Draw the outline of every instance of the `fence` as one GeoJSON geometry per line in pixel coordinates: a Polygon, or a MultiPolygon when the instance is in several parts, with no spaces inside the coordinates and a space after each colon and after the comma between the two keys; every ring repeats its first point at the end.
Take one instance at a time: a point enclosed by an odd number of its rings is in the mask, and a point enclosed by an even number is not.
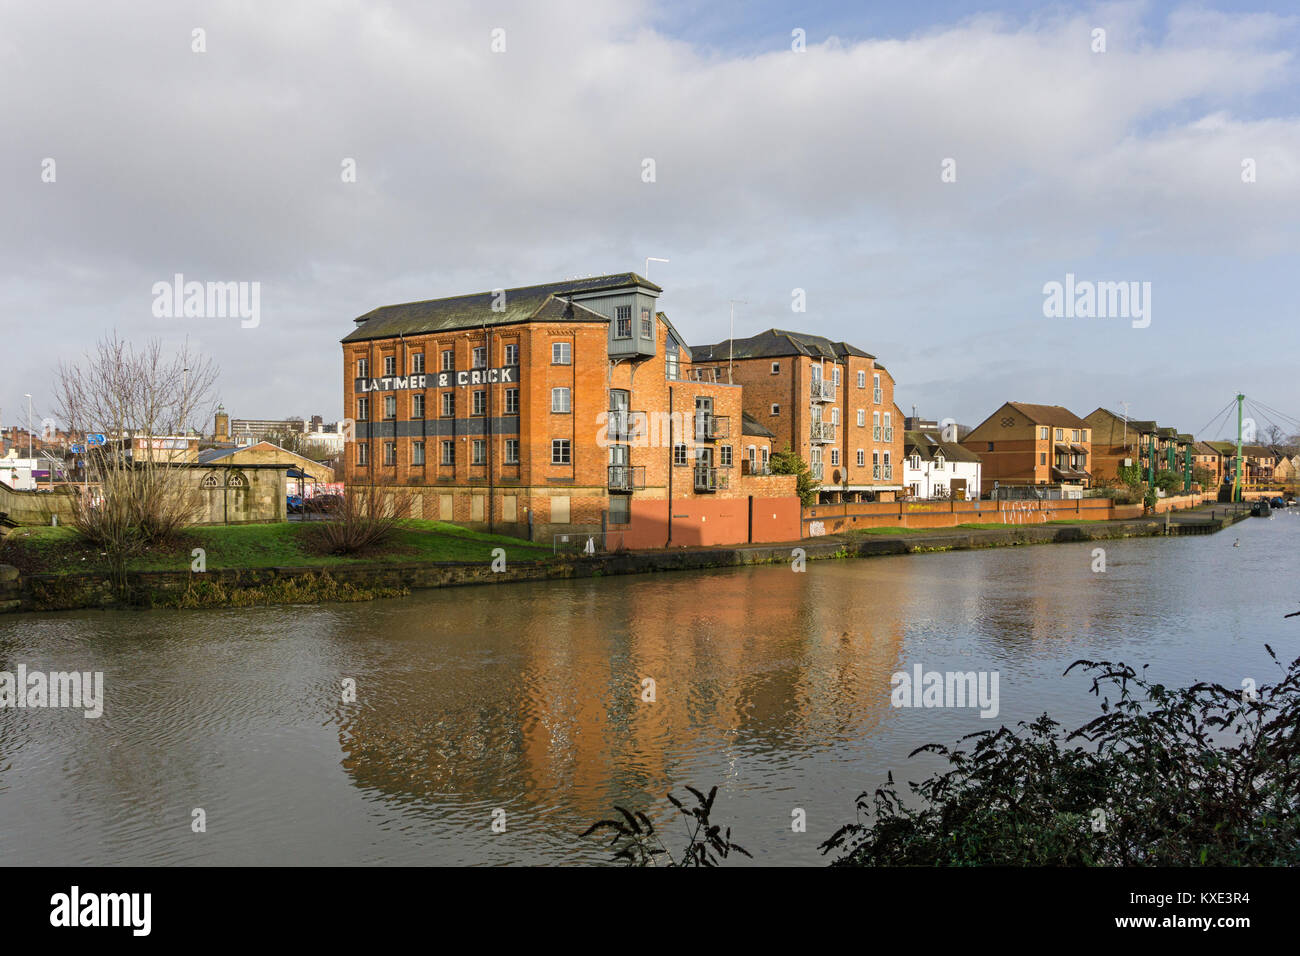
{"type": "Polygon", "coordinates": [[[558,554],[578,555],[585,554],[590,555],[608,553],[625,550],[624,531],[607,531],[605,532],[573,533],[554,534],[553,539],[553,553],[558,554]]]}
{"type": "Polygon", "coordinates": [[[1115,506],[1111,499],[1093,498],[992,501],[871,502],[818,505],[803,509],[802,525],[804,537],[874,527],[935,528],[955,527],[962,524],[1034,524],[1065,520],[1108,520],[1142,516],[1141,505],[1115,506]]]}

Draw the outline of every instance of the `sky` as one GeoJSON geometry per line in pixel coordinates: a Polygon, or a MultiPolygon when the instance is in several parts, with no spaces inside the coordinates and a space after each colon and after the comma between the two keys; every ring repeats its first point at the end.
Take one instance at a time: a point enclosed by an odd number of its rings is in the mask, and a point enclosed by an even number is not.
{"type": "Polygon", "coordinates": [[[193,345],[221,367],[216,397],[238,419],[342,414],[341,345],[355,317],[380,305],[645,268],[665,291],[659,303],[691,345],[726,338],[732,299],[738,337],[775,327],[820,334],[865,348],[893,373],[902,410],[976,425],[1006,400],[1062,405],[1083,416],[1099,405],[1215,439],[1204,429],[1237,392],[1300,419],[1296,299],[1300,222],[1300,8],[1284,3],[873,3],[680,2],[223,2],[0,2],[0,422],[24,425],[31,392],[35,422],[54,413],[57,362],[76,359],[104,334],[193,345]],[[154,288],[178,275],[198,283],[237,282],[258,290],[258,320],[166,310],[154,288]],[[1137,283],[1146,316],[1044,315],[1048,287],[1072,281],[1137,283]]]}

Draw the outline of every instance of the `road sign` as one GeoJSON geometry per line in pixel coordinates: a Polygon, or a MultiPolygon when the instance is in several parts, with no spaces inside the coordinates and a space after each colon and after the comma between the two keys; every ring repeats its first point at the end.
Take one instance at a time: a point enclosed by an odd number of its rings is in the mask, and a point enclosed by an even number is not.
{"type": "Polygon", "coordinates": [[[101,433],[87,434],[87,445],[91,447],[104,445],[106,441],[106,437],[101,433]]]}
{"type": "Polygon", "coordinates": [[[73,444],[70,448],[71,452],[75,454],[79,454],[85,452],[85,447],[80,444],[73,444]]]}

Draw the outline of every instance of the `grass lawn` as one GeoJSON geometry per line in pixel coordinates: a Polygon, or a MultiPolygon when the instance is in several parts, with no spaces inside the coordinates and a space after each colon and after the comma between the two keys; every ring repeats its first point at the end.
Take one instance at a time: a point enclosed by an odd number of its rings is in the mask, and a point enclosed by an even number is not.
{"type": "MultiPolygon", "coordinates": [[[[334,567],[362,563],[474,562],[491,560],[493,548],[504,547],[508,561],[532,561],[551,556],[552,549],[512,537],[479,533],[439,521],[413,520],[405,521],[386,543],[358,556],[323,555],[314,551],[310,537],[312,523],[291,522],[271,524],[195,527],[186,530],[175,542],[143,552],[130,563],[131,570],[182,570],[190,568],[193,548],[203,548],[208,570],[286,566],[334,567]]],[[[103,571],[108,567],[100,550],[84,543],[75,530],[65,527],[23,527],[12,530],[0,543],[0,563],[11,563],[26,572],[103,571]]]]}

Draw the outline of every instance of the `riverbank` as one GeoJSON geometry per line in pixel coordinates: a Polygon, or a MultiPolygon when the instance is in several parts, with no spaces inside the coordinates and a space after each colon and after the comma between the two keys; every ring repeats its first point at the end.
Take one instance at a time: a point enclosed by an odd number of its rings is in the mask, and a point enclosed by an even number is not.
{"type": "MultiPolygon", "coordinates": [[[[624,552],[590,556],[554,556],[549,550],[519,539],[482,535],[438,522],[413,522],[381,556],[310,558],[295,545],[289,525],[201,529],[210,545],[204,571],[192,570],[188,551],[146,556],[128,575],[128,606],[187,608],[352,601],[401,596],[420,589],[717,568],[790,562],[801,554],[805,560],[841,559],[1159,536],[1214,533],[1250,515],[1247,508],[1221,504],[1155,517],[1110,521],[1065,521],[1018,525],[978,524],[949,529],[866,529],[778,544],[624,552]],[[505,560],[493,560],[495,548],[505,549],[505,560]],[[285,561],[297,554],[305,560],[285,561]],[[242,540],[243,548],[228,546],[242,540]]],[[[123,606],[105,569],[38,570],[30,560],[25,567],[8,567],[0,557],[0,611],[49,611],[123,606]]],[[[48,547],[57,536],[45,534],[66,529],[41,529],[36,539],[48,547]]],[[[0,554],[13,557],[18,539],[10,538],[0,554]]]]}

